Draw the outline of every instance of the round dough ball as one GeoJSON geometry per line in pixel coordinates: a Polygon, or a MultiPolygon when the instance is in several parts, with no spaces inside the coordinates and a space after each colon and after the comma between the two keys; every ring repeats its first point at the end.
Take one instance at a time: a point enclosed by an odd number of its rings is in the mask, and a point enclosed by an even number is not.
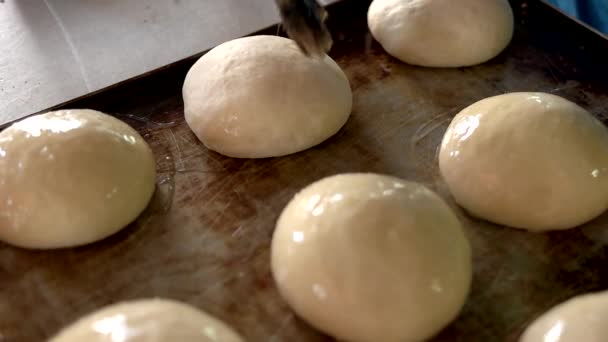
{"type": "Polygon", "coordinates": [[[472,275],[471,248],[458,219],[449,206],[438,196],[423,185],[384,175],[355,173],[332,176],[313,183],[298,193],[284,209],[277,223],[271,246],[271,265],[272,273],[282,296],[298,315],[320,330],[338,339],[353,342],[386,342],[423,341],[435,335],[452,321],[459,313],[469,293],[472,275]]]}
{"type": "Polygon", "coordinates": [[[167,299],[139,299],[108,306],[86,316],[65,328],[48,342],[153,342],[240,342],[244,341],[239,335],[223,322],[210,315],[184,303],[167,299]]]}
{"type": "Polygon", "coordinates": [[[511,41],[514,29],[514,16],[508,0],[374,0],[368,11],[368,26],[373,36],[389,54],[409,64],[430,67],[464,67],[483,63],[495,57],[506,48],[511,41]]]}
{"type": "Polygon", "coordinates": [[[246,158],[276,157],[291,154],[313,147],[335,134],[346,122],[351,112],[352,104],[352,94],[348,79],[338,65],[328,55],[323,59],[306,58],[292,40],[275,36],[253,36],[230,41],[216,47],[200,58],[188,72],[183,89],[186,121],[191,129],[207,148],[229,157],[246,158]]]}
{"type": "Polygon", "coordinates": [[[556,306],[537,319],[529,326],[521,337],[519,342],[603,342],[608,341],[608,326],[606,322],[608,319],[608,292],[599,292],[576,296],[556,306]]]}
{"type": "Polygon", "coordinates": [[[118,231],[129,224],[145,209],[155,190],[155,159],[148,145],[136,131],[125,123],[111,116],[93,110],[65,110],[32,116],[15,123],[0,133],[0,239],[10,244],[26,248],[45,249],[79,246],[102,239],[118,231]]]}
{"type": "Polygon", "coordinates": [[[487,98],[475,103],[458,113],[450,124],[442,142],[439,157],[440,171],[456,201],[473,215],[498,224],[535,231],[555,230],[572,228],[596,217],[608,208],[608,131],[604,125],[581,107],[561,97],[543,93],[511,93],[487,98]]]}

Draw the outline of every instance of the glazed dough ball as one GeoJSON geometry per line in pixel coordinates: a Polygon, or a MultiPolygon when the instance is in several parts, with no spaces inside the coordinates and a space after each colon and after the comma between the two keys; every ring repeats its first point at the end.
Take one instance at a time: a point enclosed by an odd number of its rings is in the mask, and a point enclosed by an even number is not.
{"type": "Polygon", "coordinates": [[[602,342],[608,341],[608,326],[606,322],[608,319],[608,292],[599,292],[576,296],[558,305],[534,321],[526,330],[520,339],[520,342],[602,342]]]}
{"type": "Polygon", "coordinates": [[[468,295],[472,277],[471,250],[458,218],[443,200],[423,185],[384,175],[355,173],[332,176],[313,183],[297,194],[284,209],[277,223],[271,246],[271,269],[281,295],[299,316],[318,329],[340,340],[355,342],[386,342],[423,341],[438,333],[458,315],[468,295]]]}
{"type": "Polygon", "coordinates": [[[484,99],[469,106],[455,116],[443,138],[439,156],[440,171],[457,202],[474,215],[495,223],[535,231],[567,229],[580,225],[602,213],[608,206],[608,131],[604,125],[581,107],[561,97],[543,93],[510,93],[484,99]]]}
{"type": "Polygon", "coordinates": [[[86,244],[105,238],[126,226],[144,210],[155,189],[155,159],[148,145],[136,131],[121,121],[108,115],[90,110],[66,110],[37,115],[19,121],[0,133],[0,240],[20,247],[42,249],[69,247],[86,244]]]}
{"type": "Polygon", "coordinates": [[[233,40],[220,45],[201,57],[188,72],[183,89],[186,121],[194,133],[208,148],[226,156],[242,158],[258,158],[282,156],[305,150],[318,144],[335,134],[346,122],[351,112],[352,95],[348,79],[338,65],[328,55],[323,59],[309,58],[302,54],[296,44],[289,39],[275,36],[254,36],[233,40]]]}
{"type": "Polygon", "coordinates": [[[431,67],[460,67],[481,64],[496,56],[505,49],[510,42],[514,31],[514,20],[512,10],[507,0],[374,0],[368,11],[368,26],[373,36],[388,53],[404,62],[415,65],[431,67]]]}
{"type": "Polygon", "coordinates": [[[56,342],[165,342],[240,342],[244,341],[239,335],[223,322],[214,317],[187,304],[167,299],[140,299],[120,303],[108,306],[86,316],[65,328],[48,342],[56,342]]]}

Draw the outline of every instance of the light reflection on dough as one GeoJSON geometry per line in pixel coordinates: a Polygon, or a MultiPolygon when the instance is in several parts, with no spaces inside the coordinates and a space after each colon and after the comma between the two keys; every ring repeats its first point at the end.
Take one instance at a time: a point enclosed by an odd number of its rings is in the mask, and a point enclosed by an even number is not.
{"type": "Polygon", "coordinates": [[[316,283],[314,284],[313,285],[313,293],[321,300],[325,300],[327,296],[327,294],[324,288],[320,284],[316,283]]]}
{"type": "Polygon", "coordinates": [[[306,209],[308,211],[313,211],[321,199],[321,196],[319,195],[313,195],[315,196],[311,196],[307,202],[306,209]]]}
{"type": "Polygon", "coordinates": [[[64,117],[58,115],[48,116],[36,116],[34,120],[22,120],[12,125],[13,129],[24,131],[28,137],[40,137],[44,132],[59,133],[64,133],[82,126],[84,121],[75,119],[69,110],[64,117]]]}
{"type": "Polygon", "coordinates": [[[468,139],[474,132],[479,126],[479,120],[480,114],[472,115],[465,118],[457,124],[454,128],[454,135],[456,139],[463,141],[468,139]]]}
{"type": "Polygon", "coordinates": [[[564,327],[564,322],[561,320],[559,320],[544,336],[543,342],[557,342],[559,341],[563,331],[564,327]]]}
{"type": "Polygon", "coordinates": [[[112,342],[122,342],[126,341],[130,334],[126,321],[125,315],[121,314],[109,317],[93,322],[92,329],[98,333],[110,336],[112,342]]]}
{"type": "Polygon", "coordinates": [[[443,292],[443,288],[439,279],[434,277],[431,283],[431,288],[434,292],[438,293],[442,293],[443,292]]]}
{"type": "Polygon", "coordinates": [[[330,198],[330,203],[335,203],[340,201],[344,199],[344,195],[339,193],[335,194],[330,198]]]}
{"type": "Polygon", "coordinates": [[[304,241],[304,233],[301,231],[297,231],[293,232],[293,241],[297,243],[303,243],[304,241]]]}

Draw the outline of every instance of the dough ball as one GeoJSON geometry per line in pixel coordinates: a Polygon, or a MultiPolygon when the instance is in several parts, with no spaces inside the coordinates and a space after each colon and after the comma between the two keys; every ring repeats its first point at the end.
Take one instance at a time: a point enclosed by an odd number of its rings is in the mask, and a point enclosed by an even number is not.
{"type": "Polygon", "coordinates": [[[139,299],[108,306],[86,316],[59,332],[50,342],[160,342],[243,342],[244,340],[234,331],[223,322],[187,304],[167,299],[139,299]]]}
{"type": "Polygon", "coordinates": [[[493,58],[505,49],[510,42],[514,31],[514,17],[508,0],[374,0],[368,11],[368,26],[373,36],[389,54],[409,64],[430,67],[464,67],[483,63],[493,58]]]}
{"type": "Polygon", "coordinates": [[[581,107],[561,97],[543,93],[511,93],[484,99],[469,106],[455,116],[443,138],[439,156],[440,171],[456,201],[473,215],[498,224],[535,231],[567,229],[580,225],[602,213],[608,206],[608,131],[604,125],[581,107]]]}
{"type": "Polygon", "coordinates": [[[91,110],[64,110],[33,116],[15,123],[0,133],[0,240],[20,247],[40,249],[71,247],[90,243],[104,238],[120,230],[134,220],[146,207],[155,189],[155,159],[148,145],[138,133],[125,123],[111,116],[91,110]]]}
{"type": "Polygon", "coordinates": [[[275,36],[253,36],[230,41],[220,45],[201,57],[188,72],[183,89],[186,121],[194,133],[208,148],[226,156],[241,158],[258,158],[282,156],[298,152],[317,145],[336,133],[346,122],[351,112],[352,94],[348,79],[338,65],[328,55],[323,59],[306,58],[292,40],[275,36]]]}
{"type": "Polygon", "coordinates": [[[608,292],[598,292],[577,296],[556,306],[537,319],[529,326],[521,337],[519,342],[603,342],[608,341],[608,326],[606,322],[608,319],[608,292]]]}
{"type": "Polygon", "coordinates": [[[459,313],[468,295],[472,277],[471,250],[458,218],[443,200],[423,185],[384,175],[355,173],[332,176],[313,183],[298,193],[284,209],[277,223],[271,246],[271,269],[281,295],[298,315],[318,329],[340,340],[355,342],[386,342],[423,341],[435,335],[452,321],[459,313]]]}

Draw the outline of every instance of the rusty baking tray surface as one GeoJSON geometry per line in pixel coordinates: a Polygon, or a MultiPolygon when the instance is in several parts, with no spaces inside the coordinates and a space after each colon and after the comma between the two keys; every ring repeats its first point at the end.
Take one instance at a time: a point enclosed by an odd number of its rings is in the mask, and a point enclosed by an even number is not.
{"type": "MultiPolygon", "coordinates": [[[[277,294],[269,270],[269,244],[277,215],[297,190],[323,177],[342,172],[363,171],[385,173],[425,183],[449,200],[449,195],[439,177],[435,151],[451,117],[467,105],[488,96],[515,91],[543,91],[557,94],[579,103],[606,122],[608,109],[608,41],[540,2],[513,1],[518,26],[511,46],[500,56],[478,67],[451,69],[433,69],[408,66],[386,55],[368,33],[365,16],[369,1],[347,0],[329,7],[331,28],[337,43],[331,54],[347,73],[354,91],[353,115],[340,133],[315,148],[288,157],[257,160],[233,160],[205,150],[183,121],[182,82],[195,57],[75,101],[61,107],[87,107],[113,114],[137,128],[154,149],[158,165],[158,192],[149,209],[132,226],[99,243],[79,248],[44,252],[28,251],[0,244],[0,342],[41,341],[82,315],[114,302],[157,295],[191,303],[228,322],[250,341],[331,341],[296,318],[277,294]]],[[[474,249],[474,285],[469,299],[460,317],[433,341],[515,341],[525,326],[538,315],[560,301],[583,292],[608,288],[608,248],[608,214],[576,230],[545,234],[532,234],[473,220],[458,209],[474,249]]],[[[276,27],[262,32],[276,34],[276,27]]]]}

